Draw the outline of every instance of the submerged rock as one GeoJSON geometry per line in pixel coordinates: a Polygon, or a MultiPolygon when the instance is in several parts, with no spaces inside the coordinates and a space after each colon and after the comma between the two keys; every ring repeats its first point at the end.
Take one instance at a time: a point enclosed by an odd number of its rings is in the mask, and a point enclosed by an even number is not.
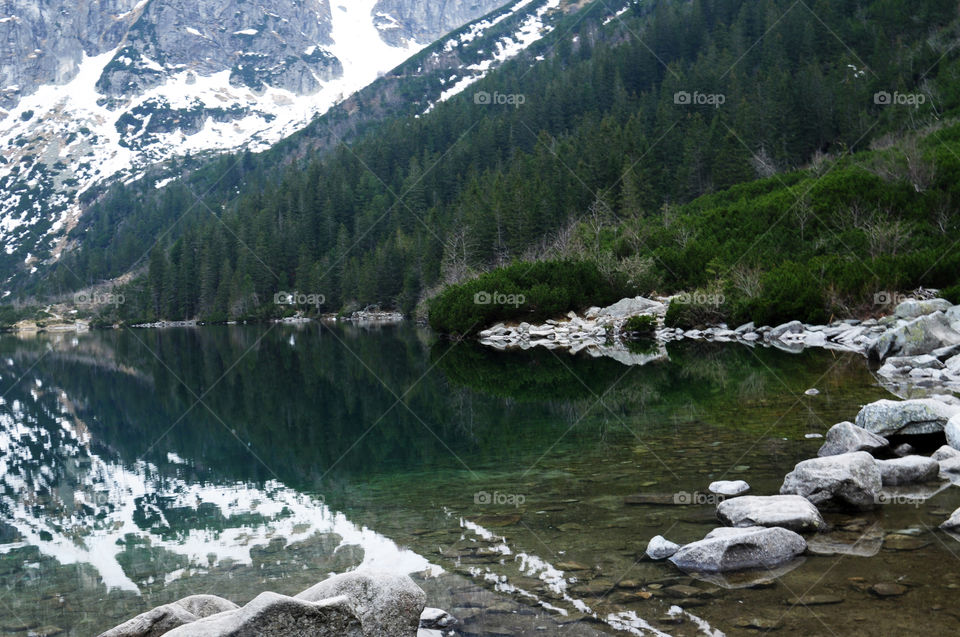
{"type": "Polygon", "coordinates": [[[645,554],[650,558],[654,560],[660,560],[668,558],[675,554],[681,546],[666,539],[662,535],[657,535],[649,541],[645,554]]]}
{"type": "Polygon", "coordinates": [[[750,487],[748,483],[742,480],[736,480],[732,481],[726,480],[711,482],[707,489],[712,493],[725,496],[737,496],[749,491],[750,487]]]}
{"type": "Polygon", "coordinates": [[[935,459],[914,455],[899,458],[876,461],[881,473],[882,484],[886,486],[894,486],[924,482],[928,482],[936,479],[940,469],[939,463],[935,459]]]}
{"type": "Polygon", "coordinates": [[[798,533],[779,527],[769,528],[756,526],[744,528],[719,528],[712,531],[702,540],[683,546],[669,560],[684,571],[720,572],[777,567],[796,558],[806,549],[806,542],[798,533]]]}
{"type": "Polygon", "coordinates": [[[426,601],[426,594],[408,576],[376,571],[355,571],[333,576],[294,596],[299,600],[317,601],[342,595],[346,595],[357,610],[363,626],[363,634],[368,637],[404,637],[415,633],[426,601]]]}
{"type": "Polygon", "coordinates": [[[913,434],[928,434],[943,431],[948,420],[960,412],[960,408],[934,399],[925,398],[900,401],[882,399],[864,406],[856,416],[856,424],[870,432],[881,436],[913,434]]]}
{"type": "Polygon", "coordinates": [[[833,505],[861,510],[868,510],[877,506],[877,498],[882,486],[881,474],[876,462],[871,455],[863,451],[801,461],[786,477],[780,491],[784,495],[792,494],[803,496],[816,505],[833,505]]]}
{"type": "Polygon", "coordinates": [[[844,421],[833,426],[827,432],[824,443],[818,452],[818,457],[824,457],[859,451],[866,451],[871,452],[885,447],[889,444],[886,439],[848,421],[844,421]]]}
{"type": "Polygon", "coordinates": [[[807,499],[798,495],[781,495],[777,496],[743,496],[729,499],[719,504],[717,510],[717,518],[726,525],[737,527],[781,527],[796,531],[815,531],[825,526],[823,519],[816,507],[807,499]]]}
{"type": "Polygon", "coordinates": [[[310,602],[265,591],[241,609],[218,613],[181,626],[166,634],[166,637],[237,637],[243,635],[262,637],[290,637],[294,635],[310,635],[314,637],[364,637],[360,619],[351,602],[345,595],[316,602],[310,602]]]}

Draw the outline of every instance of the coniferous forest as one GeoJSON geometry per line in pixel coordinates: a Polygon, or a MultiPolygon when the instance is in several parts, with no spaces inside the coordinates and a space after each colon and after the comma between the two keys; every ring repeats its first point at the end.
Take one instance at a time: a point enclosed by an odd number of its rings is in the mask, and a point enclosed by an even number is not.
{"type": "MultiPolygon", "coordinates": [[[[185,177],[157,190],[150,178],[101,193],[71,235],[74,247],[28,293],[54,296],[110,281],[127,302],[105,310],[107,320],[137,321],[194,318],[207,321],[266,318],[294,311],[333,312],[374,304],[411,313],[446,287],[519,261],[556,261],[563,303],[543,302],[555,310],[592,304],[601,296],[696,290],[722,302],[667,317],[678,324],[710,320],[821,320],[869,306],[877,291],[937,287],[959,302],[960,254],[953,247],[960,217],[960,128],[954,124],[960,103],[960,52],[954,46],[960,30],[956,3],[945,0],[821,0],[807,4],[785,1],[698,0],[642,3],[614,19],[600,2],[569,16],[538,44],[433,111],[391,117],[329,152],[298,153],[282,144],[269,152],[186,158],[178,167],[185,177]],[[281,291],[322,295],[324,303],[296,309],[273,302],[281,291]],[[522,103],[477,103],[478,92],[523,97],[522,103]],[[604,284],[580,286],[584,266],[597,271],[604,284]]],[[[441,330],[459,331],[439,308],[432,322],[441,330]]],[[[320,134],[322,118],[301,135],[320,134]]],[[[421,64],[430,48],[406,64],[421,64]]]]}

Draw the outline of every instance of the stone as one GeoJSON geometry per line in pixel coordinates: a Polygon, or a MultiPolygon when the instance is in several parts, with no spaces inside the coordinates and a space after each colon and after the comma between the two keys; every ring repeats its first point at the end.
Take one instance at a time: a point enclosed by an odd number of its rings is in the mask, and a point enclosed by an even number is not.
{"type": "Polygon", "coordinates": [[[441,609],[428,607],[424,609],[420,616],[419,629],[428,630],[446,630],[454,626],[458,623],[457,619],[447,612],[441,609]]]}
{"type": "Polygon", "coordinates": [[[784,601],[784,604],[791,606],[814,606],[838,604],[844,602],[844,598],[836,595],[824,594],[806,594],[801,596],[792,598],[784,601]]]}
{"type": "Polygon", "coordinates": [[[911,319],[941,311],[946,311],[951,307],[951,303],[945,299],[939,298],[934,299],[920,300],[908,299],[897,305],[894,312],[894,316],[903,319],[911,319]]]}
{"type": "Polygon", "coordinates": [[[885,447],[889,444],[886,439],[850,422],[845,421],[832,426],[827,432],[824,443],[819,450],[817,456],[822,457],[830,456],[859,451],[866,451],[871,452],[885,447]]]}
{"type": "Polygon", "coordinates": [[[932,355],[924,354],[923,355],[913,356],[890,357],[885,360],[885,364],[893,365],[894,367],[901,368],[908,367],[912,369],[944,369],[944,364],[939,359],[932,355]]]}
{"type": "Polygon", "coordinates": [[[609,306],[599,309],[598,316],[602,317],[606,316],[614,318],[625,318],[631,316],[656,312],[661,312],[666,308],[663,304],[659,302],[639,296],[632,298],[625,298],[609,306]]]}
{"type": "Polygon", "coordinates": [[[750,569],[771,568],[787,563],[803,553],[806,548],[806,542],[800,535],[792,531],[780,527],[769,528],[756,526],[744,528],[719,528],[712,531],[702,540],[683,546],[670,558],[671,562],[682,570],[713,573],[750,569]]]}
{"type": "Polygon", "coordinates": [[[949,531],[956,532],[960,532],[960,507],[951,514],[949,518],[940,525],[940,528],[949,531]]]}
{"type": "MultiPolygon", "coordinates": [[[[360,619],[351,602],[346,596],[335,597],[316,602],[307,601],[264,591],[241,609],[218,613],[181,626],[167,633],[164,637],[238,637],[248,635],[260,637],[364,637],[360,619]]],[[[404,633],[411,636],[415,631],[404,633]]]]}
{"type": "Polygon", "coordinates": [[[928,482],[936,479],[940,469],[939,463],[934,459],[916,455],[911,455],[906,457],[875,461],[880,469],[882,484],[886,486],[894,486],[924,482],[928,482]]]}
{"type": "Polygon", "coordinates": [[[707,489],[712,493],[725,496],[737,496],[749,491],[750,487],[748,483],[742,480],[737,480],[731,481],[724,480],[711,482],[707,489]]]}
{"type": "Polygon", "coordinates": [[[778,339],[787,334],[801,334],[804,330],[804,325],[799,321],[795,320],[777,326],[771,329],[767,334],[770,339],[778,339]]]}
{"type": "Polygon", "coordinates": [[[189,596],[176,601],[174,603],[184,608],[198,618],[206,617],[221,612],[233,610],[240,608],[237,604],[223,598],[214,595],[206,594],[198,594],[189,596]]]}
{"type": "Polygon", "coordinates": [[[944,426],[944,431],[947,443],[949,447],[956,450],[960,450],[960,413],[950,418],[944,426]]]}
{"type": "Polygon", "coordinates": [[[660,560],[668,558],[675,554],[680,547],[678,544],[671,542],[660,535],[658,535],[651,539],[645,552],[648,557],[654,560],[660,560]]]}
{"type": "Polygon", "coordinates": [[[182,606],[177,604],[166,604],[140,614],[105,632],[98,637],[157,637],[168,634],[178,627],[195,622],[199,618],[182,606]]]}
{"type": "Polygon", "coordinates": [[[911,356],[929,353],[939,348],[960,344],[960,333],[952,326],[950,321],[943,312],[936,312],[913,320],[884,332],[868,345],[867,353],[870,358],[876,360],[883,360],[892,355],[911,356]]]}
{"type": "Polygon", "coordinates": [[[357,610],[363,627],[363,634],[368,637],[402,637],[415,634],[426,600],[426,595],[408,576],[370,570],[359,570],[336,575],[321,582],[295,596],[297,600],[318,601],[339,596],[346,596],[357,610]]]}
{"type": "Polygon", "coordinates": [[[881,582],[870,587],[870,592],[875,595],[881,597],[889,597],[904,595],[908,589],[903,585],[892,583],[881,582]]]}
{"type": "Polygon", "coordinates": [[[916,454],[916,450],[913,446],[908,443],[902,443],[893,449],[893,453],[900,458],[916,454]]]}
{"type": "Polygon", "coordinates": [[[941,463],[942,461],[960,458],[960,451],[955,448],[948,445],[943,445],[938,450],[933,453],[931,457],[941,463]]]}
{"type": "Polygon", "coordinates": [[[877,522],[864,528],[857,530],[836,529],[832,531],[815,535],[808,538],[808,550],[812,553],[819,555],[844,555],[860,557],[871,557],[879,553],[883,545],[884,535],[882,526],[877,522]]]}
{"type": "Polygon", "coordinates": [[[773,496],[743,496],[729,499],[720,503],[717,508],[717,518],[726,525],[737,527],[781,527],[799,532],[806,531],[815,531],[825,527],[824,520],[815,506],[807,499],[798,495],[777,495],[773,496]]]}
{"type": "Polygon", "coordinates": [[[924,398],[899,401],[886,399],[882,399],[864,406],[857,415],[856,424],[870,432],[881,436],[936,433],[942,431],[950,418],[960,412],[960,408],[934,399],[924,398]]]}
{"type": "Polygon", "coordinates": [[[780,491],[782,495],[799,495],[805,497],[815,505],[829,505],[860,510],[867,510],[877,507],[877,498],[882,486],[881,474],[876,462],[870,454],[862,451],[801,461],[786,477],[780,491]]]}

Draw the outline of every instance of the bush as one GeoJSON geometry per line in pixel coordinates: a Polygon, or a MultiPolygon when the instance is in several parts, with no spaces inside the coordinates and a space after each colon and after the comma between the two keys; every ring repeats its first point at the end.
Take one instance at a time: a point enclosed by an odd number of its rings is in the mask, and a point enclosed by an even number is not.
{"type": "Polygon", "coordinates": [[[640,336],[650,336],[655,332],[657,325],[657,321],[654,316],[646,315],[630,316],[623,326],[623,331],[633,333],[640,336]]]}
{"type": "Polygon", "coordinates": [[[539,321],[558,316],[570,310],[580,310],[592,305],[607,305],[621,298],[621,286],[604,276],[595,263],[573,260],[521,262],[483,274],[475,279],[447,288],[430,302],[428,318],[431,328],[442,333],[464,335],[472,334],[494,323],[504,321],[539,321]]]}

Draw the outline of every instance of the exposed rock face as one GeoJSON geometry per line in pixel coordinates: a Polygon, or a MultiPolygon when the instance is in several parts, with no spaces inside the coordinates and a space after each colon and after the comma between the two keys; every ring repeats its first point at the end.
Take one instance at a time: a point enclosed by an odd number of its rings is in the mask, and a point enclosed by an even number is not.
{"type": "Polygon", "coordinates": [[[824,457],[859,451],[874,451],[888,446],[888,441],[884,438],[868,431],[850,422],[846,421],[837,424],[830,428],[826,434],[825,441],[818,452],[818,456],[824,457]]]}
{"type": "Polygon", "coordinates": [[[943,312],[936,312],[915,319],[901,326],[885,332],[876,339],[868,348],[868,356],[878,360],[883,360],[892,355],[911,356],[926,354],[936,349],[960,343],[960,334],[951,326],[951,322],[943,312]]]}
{"type": "Polygon", "coordinates": [[[337,575],[317,584],[296,596],[297,600],[316,601],[342,595],[347,597],[356,609],[363,627],[363,634],[368,637],[405,637],[415,635],[426,600],[425,594],[409,577],[374,571],[356,571],[337,575]]]}
{"type": "Polygon", "coordinates": [[[824,520],[815,506],[806,498],[796,495],[781,495],[777,496],[744,496],[728,499],[719,504],[717,510],[718,519],[726,525],[737,527],[783,527],[797,532],[817,530],[825,526],[824,520]]]}
{"type": "Polygon", "coordinates": [[[238,605],[230,601],[214,595],[206,594],[199,594],[186,597],[175,602],[174,603],[184,608],[198,618],[202,618],[222,612],[239,609],[238,605]]]}
{"type": "Polygon", "coordinates": [[[934,399],[916,399],[901,401],[883,399],[864,406],[856,417],[856,424],[869,432],[882,436],[914,434],[927,434],[942,431],[948,420],[960,412],[960,407],[950,405],[934,399]]]}
{"type": "Polygon", "coordinates": [[[703,540],[682,546],[669,560],[683,570],[715,573],[748,569],[773,568],[792,560],[806,550],[806,543],[802,536],[783,528],[749,527],[747,528],[719,528],[712,531],[703,540]]]}
{"type": "Polygon", "coordinates": [[[936,480],[940,469],[938,461],[933,459],[916,455],[911,455],[905,457],[887,460],[876,461],[881,473],[882,485],[887,486],[896,486],[936,480]]]}
{"type": "Polygon", "coordinates": [[[946,311],[953,305],[947,300],[940,298],[935,299],[919,300],[909,299],[901,303],[895,308],[894,315],[898,318],[907,319],[911,319],[941,311],[946,311]]]}
{"type": "Polygon", "coordinates": [[[219,613],[181,626],[167,633],[167,637],[240,637],[244,636],[271,637],[362,637],[361,621],[347,596],[330,598],[317,602],[309,602],[265,591],[241,609],[219,613]]]}
{"type": "Polygon", "coordinates": [[[378,19],[376,23],[384,40],[396,46],[403,46],[410,38],[422,43],[430,42],[473,19],[505,4],[502,0],[474,0],[470,2],[437,2],[401,0],[379,0],[374,8],[374,15],[378,19]]]}
{"type": "Polygon", "coordinates": [[[807,460],[797,464],[792,472],[787,475],[780,490],[781,494],[793,494],[803,496],[816,505],[828,505],[861,510],[868,510],[876,507],[882,484],[880,471],[875,460],[866,452],[850,453],[807,460]]]}

